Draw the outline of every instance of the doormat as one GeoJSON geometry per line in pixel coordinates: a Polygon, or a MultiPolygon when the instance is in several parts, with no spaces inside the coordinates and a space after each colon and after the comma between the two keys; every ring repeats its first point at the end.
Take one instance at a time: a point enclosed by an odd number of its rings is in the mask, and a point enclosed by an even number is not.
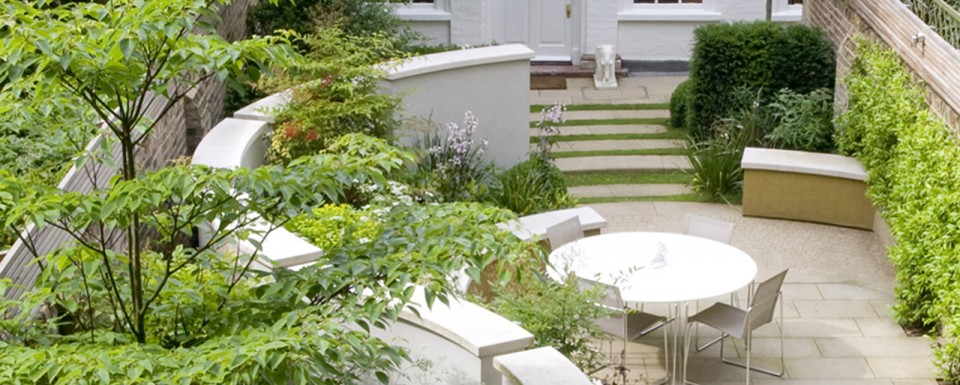
{"type": "Polygon", "coordinates": [[[530,87],[531,90],[566,90],[566,78],[562,76],[531,76],[530,87]]]}

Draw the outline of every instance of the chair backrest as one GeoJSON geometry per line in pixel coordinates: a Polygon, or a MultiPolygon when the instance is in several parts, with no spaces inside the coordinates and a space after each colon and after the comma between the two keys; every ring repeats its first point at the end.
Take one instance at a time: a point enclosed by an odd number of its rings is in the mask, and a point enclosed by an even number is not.
{"type": "Polygon", "coordinates": [[[624,311],[625,307],[619,288],[613,285],[602,283],[589,279],[577,277],[577,283],[581,290],[599,290],[602,295],[597,304],[611,311],[610,316],[601,318],[596,321],[599,328],[605,333],[624,338],[627,333],[627,319],[624,311]]]}
{"type": "Polygon", "coordinates": [[[760,283],[757,287],[747,311],[747,320],[744,331],[751,331],[763,325],[772,321],[777,301],[780,296],[782,285],[789,268],[760,283]]]}
{"type": "Polygon", "coordinates": [[[696,236],[713,240],[729,244],[733,234],[734,227],[734,223],[727,222],[715,219],[694,214],[687,214],[685,218],[684,229],[684,234],[696,236]]]}
{"type": "Polygon", "coordinates": [[[572,217],[546,228],[546,235],[550,245],[550,249],[554,250],[567,243],[580,239],[584,237],[580,221],[578,216],[574,215],[572,217]]]}

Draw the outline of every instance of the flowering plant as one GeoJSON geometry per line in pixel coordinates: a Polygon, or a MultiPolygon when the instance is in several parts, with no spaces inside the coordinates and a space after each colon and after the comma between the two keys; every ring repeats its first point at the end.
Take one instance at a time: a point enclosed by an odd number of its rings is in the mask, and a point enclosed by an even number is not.
{"type": "Polygon", "coordinates": [[[473,137],[478,125],[478,121],[471,111],[464,113],[464,121],[462,125],[450,122],[446,126],[447,135],[443,138],[436,132],[428,132],[417,138],[417,146],[427,151],[416,168],[420,177],[429,180],[443,201],[485,201],[490,191],[490,185],[496,183],[493,167],[484,157],[488,141],[484,139],[477,140],[473,137]]]}
{"type": "Polygon", "coordinates": [[[563,103],[559,102],[548,108],[543,108],[541,112],[541,121],[536,125],[539,130],[537,144],[538,153],[540,157],[547,160],[551,159],[551,151],[556,142],[556,136],[560,134],[560,129],[555,125],[564,123],[565,119],[562,113],[567,109],[563,103]]]}

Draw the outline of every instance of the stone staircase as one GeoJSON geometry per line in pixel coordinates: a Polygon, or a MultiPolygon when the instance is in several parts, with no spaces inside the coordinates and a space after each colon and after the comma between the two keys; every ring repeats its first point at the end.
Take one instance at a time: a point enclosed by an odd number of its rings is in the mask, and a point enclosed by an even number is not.
{"type": "MultiPolygon", "coordinates": [[[[613,106],[604,110],[602,106],[594,106],[590,111],[566,111],[564,116],[567,121],[577,125],[560,127],[561,138],[553,149],[557,165],[566,175],[600,174],[629,175],[675,173],[690,169],[690,163],[682,152],[686,145],[686,140],[677,138],[664,138],[670,129],[661,124],[636,124],[623,122],[634,120],[659,120],[669,117],[669,111],[660,109],[624,109],[613,106]],[[574,136],[576,140],[568,141],[562,139],[574,136]],[[650,153],[650,155],[634,155],[629,153],[650,153]],[[669,155],[657,155],[657,153],[672,153],[669,155]]],[[[568,187],[570,194],[584,200],[595,201],[654,200],[658,197],[670,197],[693,194],[693,190],[685,184],[667,183],[648,183],[644,184],[608,184],[572,185],[568,187]]],[[[540,113],[531,113],[531,122],[539,122],[540,113]]],[[[531,129],[531,137],[537,136],[537,129],[531,129]]]]}

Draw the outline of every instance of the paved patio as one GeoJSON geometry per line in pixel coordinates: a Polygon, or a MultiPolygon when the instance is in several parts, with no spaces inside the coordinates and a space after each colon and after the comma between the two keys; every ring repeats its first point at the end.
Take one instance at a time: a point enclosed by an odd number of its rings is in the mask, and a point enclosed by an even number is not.
{"type": "MultiPolygon", "coordinates": [[[[750,254],[758,264],[758,280],[764,279],[786,268],[790,268],[784,287],[784,333],[786,374],[781,378],[755,373],[751,376],[755,384],[806,385],[936,385],[930,342],[923,337],[908,337],[889,315],[893,299],[894,272],[876,235],[868,231],[799,222],[742,217],[738,206],[717,204],[654,202],[591,204],[610,224],[603,232],[632,231],[680,232],[685,213],[694,213],[737,223],[731,244],[750,254]]],[[[643,383],[642,379],[663,378],[662,337],[658,331],[629,346],[629,383],[643,383]]],[[[702,352],[693,354],[690,360],[689,379],[702,384],[743,384],[744,369],[720,363],[717,359],[719,344],[702,352]]],[[[778,367],[779,348],[776,325],[766,325],[755,332],[754,362],[770,367],[778,367]]],[[[706,328],[700,328],[701,343],[719,334],[706,328]]],[[[743,354],[743,344],[738,342],[735,350],[726,349],[728,357],[743,354]]],[[[644,310],[666,313],[666,307],[648,306],[644,310]]],[[[702,301],[701,308],[705,307],[726,297],[702,301]]],[[[739,298],[747,298],[744,290],[739,298]]]]}
{"type": "MultiPolygon", "coordinates": [[[[751,377],[755,385],[937,385],[930,341],[924,337],[908,337],[889,314],[893,302],[894,271],[877,236],[869,231],[800,222],[742,217],[739,206],[680,202],[631,202],[622,203],[590,204],[610,223],[604,232],[633,231],[681,232],[684,214],[694,213],[736,223],[731,243],[751,255],[758,264],[758,281],[790,267],[783,289],[785,376],[779,378],[754,372],[751,377]]],[[[675,87],[687,76],[641,76],[622,78],[618,90],[593,90],[592,79],[567,79],[567,90],[549,90],[531,91],[531,104],[551,104],[561,101],[568,104],[617,103],[667,103],[675,87]]],[[[664,378],[661,330],[628,345],[629,384],[664,378]]],[[[744,369],[720,363],[718,344],[704,351],[692,354],[688,379],[704,385],[744,384],[744,369]]],[[[760,365],[777,368],[779,349],[776,325],[770,324],[755,331],[753,356],[760,365]]],[[[720,334],[707,328],[700,328],[701,343],[720,334]]],[[[667,308],[647,305],[645,311],[667,314],[667,308]]],[[[704,308],[718,300],[729,300],[725,297],[702,301],[700,307],[704,308]]],[[[743,344],[737,342],[736,355],[743,355],[743,344]]],[[[734,350],[727,349],[726,354],[732,357],[734,350]]],[[[744,289],[739,298],[747,298],[744,289]]]]}

